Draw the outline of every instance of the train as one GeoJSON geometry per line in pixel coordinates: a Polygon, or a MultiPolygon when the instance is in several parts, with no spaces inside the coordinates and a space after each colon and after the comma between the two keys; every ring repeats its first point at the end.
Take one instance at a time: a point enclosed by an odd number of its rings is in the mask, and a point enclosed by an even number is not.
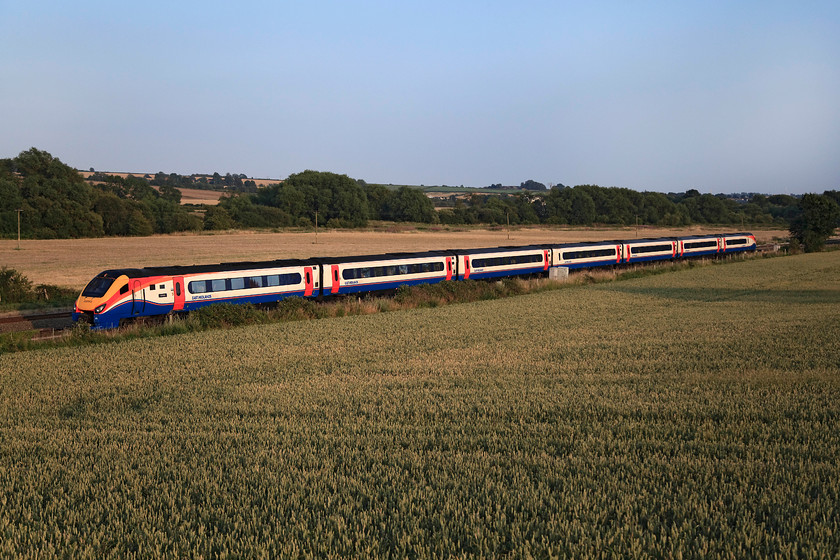
{"type": "Polygon", "coordinates": [[[215,303],[270,305],[290,297],[322,299],[350,294],[363,294],[393,290],[399,287],[448,281],[484,280],[520,276],[548,275],[553,267],[572,269],[621,266],[636,263],[720,256],[756,250],[756,238],[751,232],[732,233],[624,240],[427,251],[422,252],[196,265],[114,269],[100,272],[84,288],[74,304],[73,321],[87,323],[94,329],[110,329],[140,318],[161,317],[185,313],[215,303]]]}

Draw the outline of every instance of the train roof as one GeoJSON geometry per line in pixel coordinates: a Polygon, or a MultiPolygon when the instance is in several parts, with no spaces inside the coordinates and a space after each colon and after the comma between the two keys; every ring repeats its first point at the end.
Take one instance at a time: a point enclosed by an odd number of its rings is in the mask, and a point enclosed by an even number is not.
{"type": "Polygon", "coordinates": [[[550,244],[533,244],[535,245],[517,246],[505,246],[481,248],[472,248],[456,249],[452,251],[463,254],[475,254],[496,253],[517,251],[542,250],[550,249],[550,244]]]}
{"type": "Polygon", "coordinates": [[[181,265],[158,267],[130,268],[109,270],[104,271],[97,276],[117,277],[123,275],[133,278],[155,276],[178,276],[190,274],[244,270],[257,270],[261,269],[311,265],[318,264],[312,259],[283,259],[281,260],[223,263],[196,265],[181,265]]]}
{"type": "Polygon", "coordinates": [[[436,257],[455,256],[455,250],[436,250],[434,251],[408,252],[399,252],[369,255],[356,255],[328,257],[321,257],[310,259],[317,264],[327,264],[380,261],[389,260],[411,259],[429,257],[436,257]]]}

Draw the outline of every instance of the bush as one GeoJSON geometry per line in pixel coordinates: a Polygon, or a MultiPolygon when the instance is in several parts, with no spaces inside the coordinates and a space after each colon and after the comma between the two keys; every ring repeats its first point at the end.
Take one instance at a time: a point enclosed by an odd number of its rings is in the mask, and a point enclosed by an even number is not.
{"type": "Polygon", "coordinates": [[[267,322],[268,318],[266,314],[251,304],[240,304],[220,303],[201,308],[190,313],[190,321],[195,322],[201,329],[227,327],[233,327],[243,325],[263,323],[267,322]]]}
{"type": "Polygon", "coordinates": [[[0,270],[0,301],[7,303],[20,303],[32,301],[36,298],[32,289],[32,285],[31,281],[18,271],[4,266],[0,270]]]}

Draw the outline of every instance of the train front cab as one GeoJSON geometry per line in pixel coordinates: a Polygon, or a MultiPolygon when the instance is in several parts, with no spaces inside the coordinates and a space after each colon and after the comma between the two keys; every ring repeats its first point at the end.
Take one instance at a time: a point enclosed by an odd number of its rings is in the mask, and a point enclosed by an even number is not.
{"type": "Polygon", "coordinates": [[[147,316],[161,315],[169,313],[177,299],[173,293],[173,278],[164,276],[149,276],[144,269],[106,270],[95,277],[83,290],[76,302],[73,317],[74,321],[88,322],[94,329],[106,329],[118,327],[123,320],[147,316]]]}
{"type": "Polygon", "coordinates": [[[130,279],[126,270],[106,270],[95,276],[81,292],[75,303],[73,318],[74,322],[84,322],[90,324],[93,329],[104,329],[117,327],[122,319],[130,317],[133,309],[133,300],[130,291],[130,279]]]}

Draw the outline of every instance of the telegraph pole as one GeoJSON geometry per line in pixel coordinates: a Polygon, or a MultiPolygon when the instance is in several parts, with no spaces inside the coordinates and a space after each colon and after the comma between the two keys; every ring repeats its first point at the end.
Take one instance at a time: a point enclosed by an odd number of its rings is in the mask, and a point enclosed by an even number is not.
{"type": "Polygon", "coordinates": [[[20,241],[20,225],[21,215],[22,209],[16,209],[17,215],[18,237],[18,241],[17,250],[21,250],[20,241]]]}
{"type": "Polygon", "coordinates": [[[318,223],[318,212],[316,209],[315,214],[315,239],[313,243],[313,244],[317,244],[318,223]]]}

